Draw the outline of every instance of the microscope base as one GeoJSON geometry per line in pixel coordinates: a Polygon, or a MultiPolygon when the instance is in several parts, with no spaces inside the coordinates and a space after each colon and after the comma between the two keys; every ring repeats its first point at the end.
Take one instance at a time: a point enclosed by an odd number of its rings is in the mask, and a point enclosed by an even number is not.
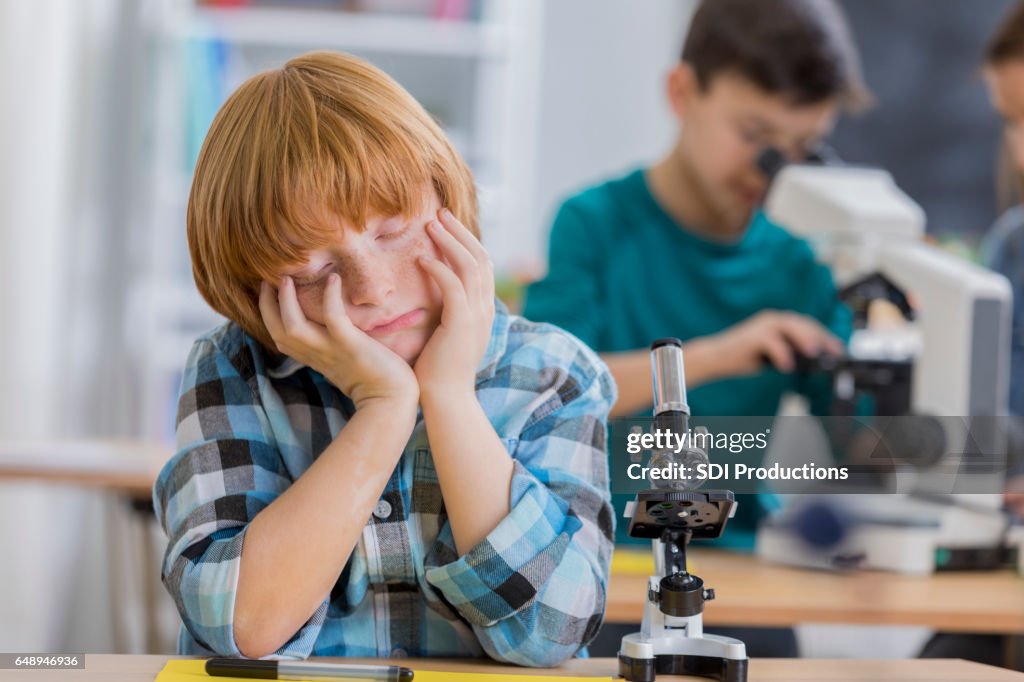
{"type": "Polygon", "coordinates": [[[642,633],[634,633],[624,637],[619,655],[619,674],[630,682],[654,682],[657,674],[688,675],[702,676],[726,682],[746,682],[748,666],[745,645],[738,639],[714,635],[704,635],[698,638],[688,638],[684,636],[666,636],[648,639],[644,639],[642,633]]]}

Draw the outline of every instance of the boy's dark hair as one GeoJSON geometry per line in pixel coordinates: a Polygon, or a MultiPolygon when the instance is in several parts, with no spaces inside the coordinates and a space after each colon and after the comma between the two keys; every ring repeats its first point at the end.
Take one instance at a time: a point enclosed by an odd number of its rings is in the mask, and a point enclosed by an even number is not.
{"type": "Polygon", "coordinates": [[[715,76],[727,72],[741,76],[768,93],[782,95],[796,105],[809,105],[835,98],[848,109],[859,110],[870,105],[871,96],[862,79],[859,57],[844,16],[839,6],[831,0],[702,0],[692,18],[681,56],[694,70],[700,87],[706,90],[715,76]]]}
{"type": "Polygon", "coordinates": [[[995,66],[1010,60],[1017,60],[1024,59],[1024,1],[1011,7],[986,45],[984,59],[986,64],[995,66]]]}
{"type": "MultiPolygon", "coordinates": [[[[997,68],[1014,61],[1024,61],[1024,2],[1019,2],[1010,8],[985,46],[984,65],[990,68],[997,68]]],[[[1024,197],[1024,176],[1015,165],[1007,143],[1004,139],[1000,147],[997,163],[997,194],[1000,207],[1003,211],[1020,203],[1024,197]]]]}

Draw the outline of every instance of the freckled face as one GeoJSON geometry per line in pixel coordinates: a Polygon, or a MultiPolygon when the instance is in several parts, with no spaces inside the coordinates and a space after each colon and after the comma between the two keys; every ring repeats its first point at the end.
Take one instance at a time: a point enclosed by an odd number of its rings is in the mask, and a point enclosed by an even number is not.
{"type": "Polygon", "coordinates": [[[412,365],[441,320],[441,294],[417,262],[418,257],[426,254],[438,259],[439,253],[425,230],[427,223],[436,217],[441,204],[433,193],[421,211],[410,220],[399,216],[370,218],[363,232],[347,226],[339,226],[339,240],[329,248],[310,252],[304,265],[282,273],[294,277],[299,304],[308,320],[324,324],[323,306],[327,277],[336,271],[342,278],[342,297],[347,315],[356,326],[383,344],[412,365]]]}

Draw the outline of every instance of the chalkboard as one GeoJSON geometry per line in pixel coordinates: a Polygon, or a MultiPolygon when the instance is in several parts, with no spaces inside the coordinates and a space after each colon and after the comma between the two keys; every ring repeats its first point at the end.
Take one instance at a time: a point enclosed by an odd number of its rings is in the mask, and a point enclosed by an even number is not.
{"type": "Polygon", "coordinates": [[[862,56],[865,78],[876,99],[876,107],[857,117],[846,116],[838,125],[831,142],[844,160],[883,167],[892,172],[898,184],[926,209],[929,233],[940,236],[956,236],[973,243],[983,235],[998,214],[994,175],[1001,130],[1000,120],[992,109],[979,69],[986,41],[1013,2],[1006,0],[843,0],[843,5],[862,56]]]}

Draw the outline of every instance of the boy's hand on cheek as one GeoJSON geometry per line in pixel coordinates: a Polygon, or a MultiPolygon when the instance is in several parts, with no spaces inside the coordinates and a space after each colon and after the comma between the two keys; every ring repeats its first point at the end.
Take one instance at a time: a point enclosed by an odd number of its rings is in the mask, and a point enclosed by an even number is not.
{"type": "Polygon", "coordinates": [[[284,276],[276,293],[271,285],[265,282],[261,285],[259,304],[263,320],[279,351],[318,371],[353,401],[357,409],[379,401],[392,401],[411,406],[414,413],[418,397],[417,379],[406,361],[354,325],[344,309],[340,276],[332,273],[328,279],[323,299],[323,325],[308,319],[300,307],[293,280],[284,276]]]}
{"type": "Polygon", "coordinates": [[[426,256],[419,258],[420,265],[437,285],[443,295],[441,321],[422,351],[414,367],[422,396],[432,398],[474,394],[477,367],[488,345],[495,310],[493,266],[487,253],[473,234],[447,210],[442,210],[438,218],[427,225],[427,232],[446,262],[426,256]]]}

